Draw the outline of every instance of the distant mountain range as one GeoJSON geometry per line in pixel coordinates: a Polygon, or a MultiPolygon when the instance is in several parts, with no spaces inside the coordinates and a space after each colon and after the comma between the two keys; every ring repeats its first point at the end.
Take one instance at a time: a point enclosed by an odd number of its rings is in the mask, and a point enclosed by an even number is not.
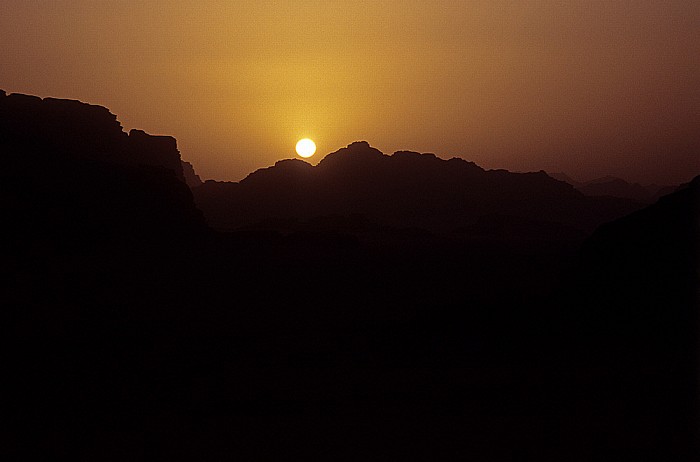
{"type": "Polygon", "coordinates": [[[676,190],[679,186],[661,186],[654,184],[642,185],[638,183],[630,183],[620,178],[612,176],[606,176],[588,181],[582,182],[573,179],[564,173],[548,173],[552,177],[570,184],[579,191],[588,196],[608,196],[631,199],[644,203],[653,203],[659,198],[676,190]]]}

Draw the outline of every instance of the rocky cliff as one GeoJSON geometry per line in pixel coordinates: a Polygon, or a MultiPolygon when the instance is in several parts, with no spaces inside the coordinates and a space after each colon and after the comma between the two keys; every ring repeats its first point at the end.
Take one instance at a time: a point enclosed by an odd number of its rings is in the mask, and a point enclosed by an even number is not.
{"type": "Polygon", "coordinates": [[[28,248],[30,243],[64,247],[69,241],[78,247],[110,241],[164,242],[173,237],[206,230],[202,216],[195,206],[189,188],[185,185],[180,156],[174,137],[149,135],[137,129],[125,134],[116,116],[103,107],[75,101],[0,92],[0,151],[3,167],[0,177],[4,191],[2,199],[9,230],[15,240],[17,249],[28,248]]]}
{"type": "Polygon", "coordinates": [[[6,148],[10,145],[41,151],[50,152],[55,156],[64,156],[68,158],[100,161],[126,165],[142,165],[162,167],[172,171],[176,177],[184,181],[184,177],[176,142],[173,137],[150,135],[141,130],[131,130],[127,135],[124,131],[116,116],[104,107],[73,100],[46,98],[20,94],[7,94],[3,91],[0,95],[0,140],[6,148]]]}

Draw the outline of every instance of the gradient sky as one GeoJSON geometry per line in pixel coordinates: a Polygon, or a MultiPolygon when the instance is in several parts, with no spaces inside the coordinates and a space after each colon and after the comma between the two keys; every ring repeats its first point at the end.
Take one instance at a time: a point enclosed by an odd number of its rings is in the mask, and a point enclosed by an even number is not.
{"type": "Polygon", "coordinates": [[[126,127],[176,136],[183,158],[192,162],[202,178],[238,180],[254,170],[292,156],[297,139],[311,136],[319,147],[311,162],[355,140],[366,140],[386,153],[401,149],[432,152],[446,159],[457,155],[491,169],[563,171],[580,180],[612,174],[636,181],[666,183],[685,181],[700,173],[700,1],[538,1],[378,0],[368,1],[288,0],[284,1],[128,0],[3,0],[0,11],[0,87],[6,91],[76,99],[109,107],[126,127]]]}

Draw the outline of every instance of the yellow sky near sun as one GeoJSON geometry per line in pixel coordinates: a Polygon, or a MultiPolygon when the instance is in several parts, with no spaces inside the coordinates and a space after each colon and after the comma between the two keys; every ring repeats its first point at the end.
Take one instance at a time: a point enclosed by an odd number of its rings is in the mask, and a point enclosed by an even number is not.
{"type": "Polygon", "coordinates": [[[563,171],[583,177],[613,173],[635,179],[655,181],[683,180],[684,172],[699,172],[700,114],[700,32],[700,3],[688,0],[611,2],[409,0],[361,1],[213,1],[191,0],[91,1],[5,0],[0,20],[0,87],[9,91],[78,99],[109,107],[127,127],[176,136],[184,158],[192,162],[204,178],[237,180],[284,157],[293,157],[295,141],[306,136],[317,141],[318,153],[312,160],[356,140],[364,139],[388,153],[398,149],[432,151],[443,157],[459,155],[489,168],[563,171]]]}

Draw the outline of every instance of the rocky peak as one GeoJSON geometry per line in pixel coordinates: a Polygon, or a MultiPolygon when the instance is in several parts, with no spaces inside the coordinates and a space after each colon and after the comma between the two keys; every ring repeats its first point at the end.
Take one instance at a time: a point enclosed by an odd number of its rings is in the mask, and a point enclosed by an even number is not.
{"type": "Polygon", "coordinates": [[[346,147],[327,155],[319,162],[318,167],[323,170],[329,169],[334,170],[339,168],[344,169],[360,170],[375,166],[377,163],[385,161],[390,157],[384,154],[376,148],[371,147],[369,143],[365,141],[358,141],[350,144],[346,147]]]}
{"type": "Polygon", "coordinates": [[[273,167],[262,168],[255,171],[242,180],[241,183],[250,185],[259,184],[264,184],[270,181],[275,182],[284,182],[293,181],[299,178],[305,177],[307,173],[312,173],[314,168],[311,164],[299,159],[285,159],[276,162],[273,167]]]}

